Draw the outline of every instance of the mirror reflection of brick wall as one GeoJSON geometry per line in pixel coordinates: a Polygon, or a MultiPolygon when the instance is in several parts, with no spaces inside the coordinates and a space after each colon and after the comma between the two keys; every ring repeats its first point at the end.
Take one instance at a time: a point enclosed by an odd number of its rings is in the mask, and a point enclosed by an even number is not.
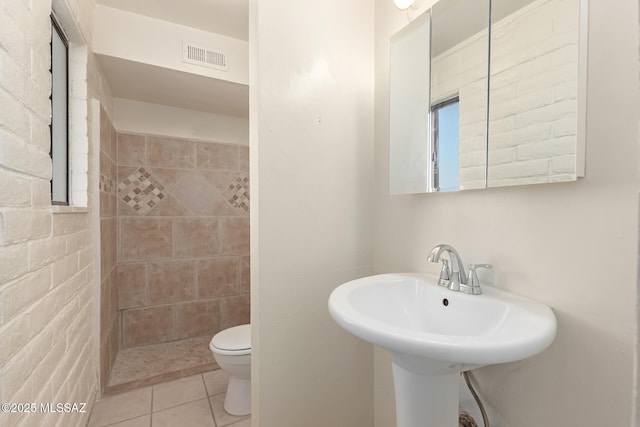
{"type": "Polygon", "coordinates": [[[249,174],[248,147],[158,136],[118,133],[117,186],[118,248],[118,306],[122,315],[122,344],[124,348],[203,336],[211,336],[222,329],[249,322],[249,174]]]}
{"type": "MultiPolygon", "coordinates": [[[[460,100],[459,148],[460,152],[460,184],[463,189],[484,187],[485,165],[488,159],[488,187],[574,180],[576,163],[579,18],[579,2],[575,0],[534,0],[524,7],[492,24],[491,49],[491,81],[488,153],[485,153],[486,115],[487,30],[482,31],[433,58],[431,68],[433,100],[442,100],[458,95],[460,100]]],[[[511,0],[499,0],[504,4],[511,0]]]]}

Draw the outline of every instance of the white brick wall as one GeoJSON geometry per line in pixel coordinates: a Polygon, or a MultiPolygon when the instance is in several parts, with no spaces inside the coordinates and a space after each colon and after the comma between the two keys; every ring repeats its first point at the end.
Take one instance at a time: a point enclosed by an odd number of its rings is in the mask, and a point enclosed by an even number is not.
{"type": "MultiPolygon", "coordinates": [[[[497,186],[561,181],[575,178],[575,153],[577,130],[578,0],[537,0],[519,11],[492,25],[490,117],[488,158],[489,168],[487,186],[497,186]]],[[[460,94],[460,182],[462,188],[475,188],[484,186],[484,155],[485,121],[487,32],[484,31],[434,58],[432,65],[432,99],[437,100],[460,94]]]]}
{"type": "Polygon", "coordinates": [[[578,47],[578,0],[538,0],[494,25],[492,41],[492,59],[489,140],[489,162],[488,185],[495,186],[552,182],[576,178],[576,168],[578,47]],[[509,120],[509,126],[505,126],[504,120],[509,120]]]}
{"type": "MultiPolygon", "coordinates": [[[[88,412],[97,390],[98,361],[95,322],[96,278],[100,274],[93,260],[95,248],[91,232],[93,217],[87,208],[50,206],[51,161],[49,157],[50,87],[49,52],[51,0],[0,0],[0,402],[26,403],[31,402],[86,402],[88,412]]],[[[70,66],[74,77],[70,87],[71,118],[70,147],[72,178],[72,205],[89,207],[98,185],[88,172],[95,166],[87,160],[96,143],[90,140],[87,97],[97,97],[110,106],[110,92],[91,53],[93,0],[53,0],[53,7],[71,38],[70,66]]],[[[89,412],[82,414],[0,414],[0,426],[85,426],[89,412]]]]}

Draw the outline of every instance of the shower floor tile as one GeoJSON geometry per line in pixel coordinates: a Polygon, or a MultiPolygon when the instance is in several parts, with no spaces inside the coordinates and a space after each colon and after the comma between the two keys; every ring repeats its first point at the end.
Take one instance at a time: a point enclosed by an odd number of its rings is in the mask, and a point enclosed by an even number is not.
{"type": "Polygon", "coordinates": [[[213,370],[219,368],[209,348],[210,337],[206,336],[165,343],[119,350],[109,380],[104,391],[105,395],[118,393],[164,382],[213,370]]]}

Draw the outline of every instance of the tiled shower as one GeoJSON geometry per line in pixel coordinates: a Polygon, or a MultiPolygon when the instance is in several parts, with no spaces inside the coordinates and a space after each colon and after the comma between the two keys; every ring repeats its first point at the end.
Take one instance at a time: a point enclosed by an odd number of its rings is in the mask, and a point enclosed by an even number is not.
{"type": "Polygon", "coordinates": [[[109,393],[195,373],[216,367],[208,348],[208,341],[216,332],[229,327],[249,322],[249,172],[248,147],[164,136],[116,132],[106,113],[102,111],[100,190],[101,194],[101,247],[103,288],[101,303],[101,386],[109,393]]]}

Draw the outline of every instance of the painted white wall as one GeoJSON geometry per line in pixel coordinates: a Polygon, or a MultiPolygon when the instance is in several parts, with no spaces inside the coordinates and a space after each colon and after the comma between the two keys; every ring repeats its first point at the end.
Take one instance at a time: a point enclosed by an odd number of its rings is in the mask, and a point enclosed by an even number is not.
{"type": "Polygon", "coordinates": [[[288,426],[323,427],[370,427],[373,423],[372,366],[372,347],[343,331],[329,316],[327,302],[330,292],[341,283],[371,273],[373,216],[371,212],[373,184],[373,3],[366,0],[306,2],[250,0],[251,74],[251,252],[253,425],[264,427],[288,426]]]}
{"type": "MultiPolygon", "coordinates": [[[[426,255],[435,244],[446,242],[455,245],[466,262],[491,262],[496,270],[482,278],[485,282],[549,304],[557,314],[559,329],[555,343],[543,353],[526,361],[481,369],[477,373],[482,395],[496,411],[503,427],[633,425],[634,354],[637,332],[638,158],[638,117],[640,102],[638,90],[638,4],[631,0],[623,0],[614,3],[590,2],[589,59],[586,178],[574,183],[514,187],[465,192],[392,197],[388,195],[388,65],[389,37],[407,22],[404,13],[395,10],[389,0],[376,0],[376,207],[374,266],[376,272],[407,271],[438,272],[438,266],[426,264],[426,255]]],[[[385,427],[394,426],[393,386],[386,351],[375,349],[375,426],[385,427]]]]}
{"type": "Polygon", "coordinates": [[[249,145],[249,119],[204,112],[119,98],[114,98],[114,126],[119,132],[149,134],[213,141],[242,145],[249,145]]]}
{"type": "Polygon", "coordinates": [[[209,32],[101,5],[95,5],[94,49],[95,53],[116,57],[138,62],[242,84],[248,84],[248,42],[209,32]],[[182,62],[182,53],[183,41],[191,42],[201,47],[225,53],[229,71],[221,71],[182,62]]]}

